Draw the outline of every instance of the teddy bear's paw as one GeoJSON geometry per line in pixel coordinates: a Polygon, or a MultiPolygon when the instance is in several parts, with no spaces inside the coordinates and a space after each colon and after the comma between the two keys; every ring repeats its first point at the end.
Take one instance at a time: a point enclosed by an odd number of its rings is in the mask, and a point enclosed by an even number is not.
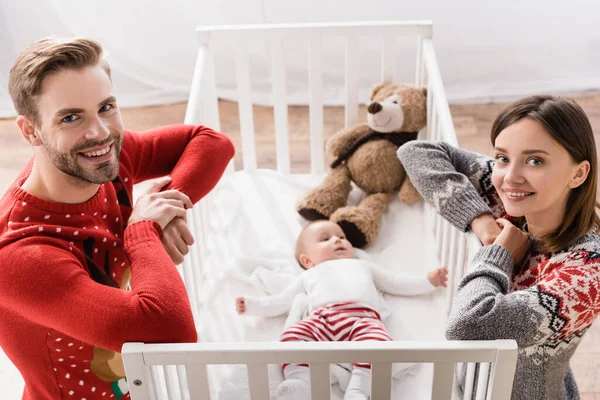
{"type": "Polygon", "coordinates": [[[399,200],[407,205],[411,205],[423,199],[412,183],[409,179],[406,179],[402,186],[398,195],[399,200]]]}
{"type": "Polygon", "coordinates": [[[300,215],[310,221],[328,219],[338,208],[345,206],[345,202],[340,204],[339,200],[330,195],[329,196],[322,190],[317,190],[316,192],[310,193],[298,202],[296,206],[296,209],[300,215]]]}
{"type": "Polygon", "coordinates": [[[348,240],[352,245],[353,247],[360,248],[366,246],[367,242],[366,235],[359,229],[357,225],[350,221],[346,220],[342,220],[337,222],[337,223],[342,229],[348,240]]]}
{"type": "MultiPolygon", "coordinates": [[[[375,207],[369,207],[364,199],[360,206],[349,206],[338,209],[330,218],[331,221],[338,224],[342,228],[348,239],[354,247],[361,248],[375,241],[380,227],[381,216],[382,210],[375,207]]],[[[366,197],[372,201],[377,200],[378,195],[374,195],[366,197]]]]}
{"type": "Polygon", "coordinates": [[[310,221],[314,221],[319,220],[328,219],[328,218],[317,210],[316,209],[308,208],[298,208],[298,213],[304,218],[310,221]]]}
{"type": "Polygon", "coordinates": [[[423,199],[422,198],[418,192],[399,192],[398,197],[401,202],[405,204],[410,205],[414,204],[418,202],[423,199]]]}

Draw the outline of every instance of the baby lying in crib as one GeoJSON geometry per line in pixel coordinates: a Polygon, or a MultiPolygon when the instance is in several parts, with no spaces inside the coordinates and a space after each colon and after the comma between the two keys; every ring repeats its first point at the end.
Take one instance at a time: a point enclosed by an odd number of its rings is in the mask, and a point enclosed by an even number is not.
{"type": "MultiPolygon", "coordinates": [[[[296,246],[296,258],[305,271],[281,294],[262,297],[236,297],[236,309],[239,314],[263,316],[275,316],[282,315],[289,311],[296,296],[302,294],[307,296],[310,316],[286,329],[281,338],[281,342],[298,341],[389,341],[393,340],[388,334],[378,312],[379,296],[377,290],[394,295],[416,295],[431,292],[435,287],[446,286],[447,268],[434,269],[421,278],[409,278],[389,272],[370,262],[354,258],[353,248],[338,225],[329,221],[316,221],[306,226],[299,235],[296,246]]],[[[310,398],[309,369],[307,364],[283,364],[284,380],[277,389],[277,398],[281,400],[304,400],[310,398]]],[[[343,400],[369,399],[371,387],[370,364],[355,363],[343,400]]]]}

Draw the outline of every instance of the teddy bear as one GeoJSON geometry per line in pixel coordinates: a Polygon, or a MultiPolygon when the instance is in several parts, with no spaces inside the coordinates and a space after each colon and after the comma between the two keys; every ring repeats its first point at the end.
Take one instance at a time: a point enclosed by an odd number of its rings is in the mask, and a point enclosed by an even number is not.
{"type": "Polygon", "coordinates": [[[422,198],[411,183],[397,155],[398,148],[407,142],[416,139],[419,131],[426,126],[427,114],[426,110],[427,94],[426,88],[405,84],[382,83],[373,87],[370,96],[371,103],[368,107],[367,122],[344,128],[333,135],[326,143],[326,153],[334,159],[322,184],[308,192],[297,204],[297,210],[301,216],[308,220],[328,219],[340,225],[348,239],[354,247],[362,248],[374,242],[379,232],[382,217],[397,192],[401,201],[411,205],[422,198]],[[356,207],[347,205],[348,197],[353,183],[365,192],[366,196],[356,207]]]}

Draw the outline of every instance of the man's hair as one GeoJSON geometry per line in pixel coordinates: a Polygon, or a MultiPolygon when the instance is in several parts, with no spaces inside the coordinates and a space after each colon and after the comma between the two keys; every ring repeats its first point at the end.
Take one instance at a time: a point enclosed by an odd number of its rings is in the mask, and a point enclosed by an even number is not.
{"type": "Polygon", "coordinates": [[[110,65],[103,58],[103,51],[101,45],[93,40],[81,38],[57,38],[53,37],[40,40],[30,45],[21,52],[10,71],[8,88],[15,108],[18,113],[31,119],[36,125],[40,124],[39,116],[37,108],[37,97],[40,93],[43,80],[47,75],[67,69],[80,69],[100,65],[111,79],[110,65]]]}

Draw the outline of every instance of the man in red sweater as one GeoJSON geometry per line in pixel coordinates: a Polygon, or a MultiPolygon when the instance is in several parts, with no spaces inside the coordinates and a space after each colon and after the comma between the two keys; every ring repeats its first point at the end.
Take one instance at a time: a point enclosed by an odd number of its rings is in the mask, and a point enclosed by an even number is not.
{"type": "Polygon", "coordinates": [[[17,123],[24,137],[33,147],[34,157],[0,201],[0,345],[22,374],[25,382],[24,399],[116,399],[129,397],[119,352],[124,342],[196,342],[197,336],[186,291],[174,264],[180,262],[193,240],[185,224],[185,211],[210,191],[217,183],[234,153],[232,143],[223,135],[201,126],[178,125],[137,133],[125,130],[112,89],[109,66],[102,59],[102,50],[98,42],[82,39],[46,39],[29,46],[20,55],[10,73],[9,90],[18,114],[17,123]],[[147,195],[132,204],[132,184],[164,176],[147,195]]]}

